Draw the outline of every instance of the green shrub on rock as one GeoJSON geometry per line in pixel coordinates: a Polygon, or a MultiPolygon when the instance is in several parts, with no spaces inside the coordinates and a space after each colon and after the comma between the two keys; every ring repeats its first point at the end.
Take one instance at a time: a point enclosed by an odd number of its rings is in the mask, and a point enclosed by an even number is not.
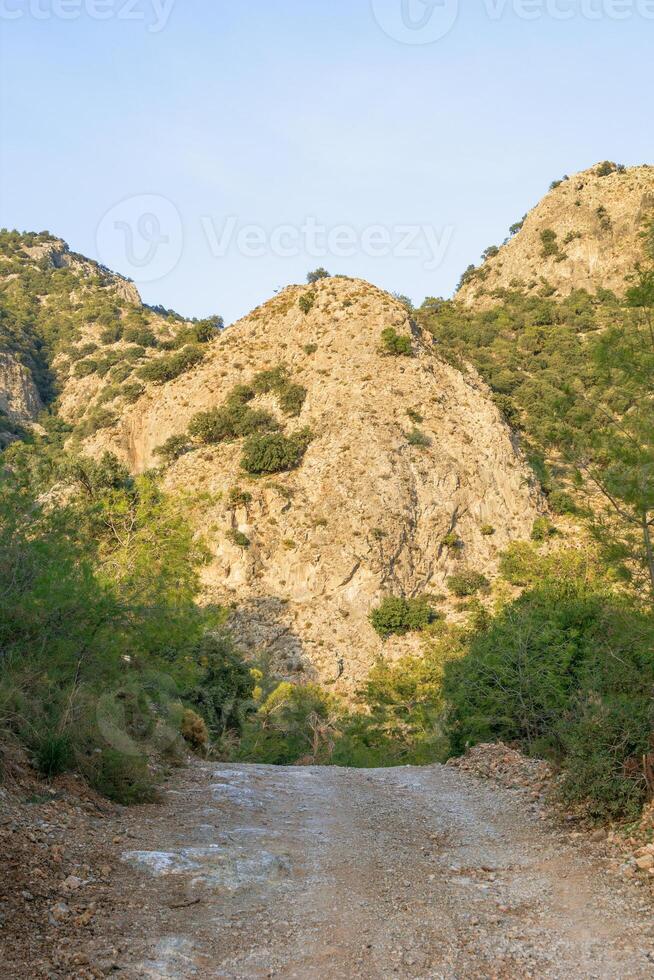
{"type": "Polygon", "coordinates": [[[126,342],[140,346],[144,348],[154,348],[158,346],[158,341],[152,329],[146,326],[127,326],[123,333],[123,338],[126,342]]]}
{"type": "Polygon", "coordinates": [[[300,385],[292,383],[285,368],[279,365],[278,367],[260,372],[253,378],[252,387],[257,394],[273,394],[277,396],[282,411],[289,416],[299,416],[307,396],[307,389],[300,385]]]}
{"type": "Polygon", "coordinates": [[[557,240],[558,237],[556,232],[552,229],[546,229],[541,232],[540,236],[542,245],[542,249],[541,256],[544,258],[558,256],[559,252],[559,246],[557,240]]]}
{"type": "Polygon", "coordinates": [[[407,436],[407,440],[410,445],[419,448],[425,449],[431,447],[431,439],[422,431],[416,427],[407,436]]]}
{"type": "Polygon", "coordinates": [[[314,291],[310,291],[305,293],[299,298],[298,305],[301,311],[307,316],[315,304],[316,300],[316,294],[314,291]]]}
{"type": "Polygon", "coordinates": [[[228,534],[230,541],[238,547],[245,549],[249,548],[251,545],[250,539],[242,532],[236,529],[232,529],[228,534]]]}
{"type": "Polygon", "coordinates": [[[274,432],[280,427],[272,415],[266,411],[253,409],[241,401],[229,399],[223,406],[194,416],[189,425],[189,434],[203,444],[216,444],[253,435],[257,433],[274,432]]]}
{"type": "Polygon", "coordinates": [[[448,578],[448,586],[452,593],[459,598],[464,598],[474,596],[479,592],[488,588],[489,584],[488,579],[482,574],[471,569],[465,569],[460,572],[448,578]]]}
{"type": "Polygon", "coordinates": [[[272,474],[292,470],[299,466],[311,440],[311,433],[306,429],[288,438],[281,433],[263,434],[251,436],[245,443],[241,465],[244,470],[252,475],[259,475],[272,474]]]}
{"type": "Polygon", "coordinates": [[[229,503],[231,507],[245,507],[252,502],[253,498],[252,494],[243,490],[239,487],[233,487],[229,493],[229,503]]]}
{"type": "Polygon", "coordinates": [[[191,450],[188,438],[184,435],[173,435],[164,443],[161,446],[154,450],[154,454],[159,457],[164,465],[169,465],[176,461],[191,450]]]}
{"type": "Polygon", "coordinates": [[[531,537],[532,541],[537,542],[544,542],[557,533],[557,529],[548,518],[543,516],[536,519],[532,528],[531,537]]]}
{"type": "Polygon", "coordinates": [[[370,615],[371,625],[382,639],[387,639],[393,635],[405,635],[410,632],[420,631],[438,619],[438,614],[432,607],[426,597],[407,598],[390,596],[385,598],[377,608],[373,609],[370,615]]]}
{"type": "Polygon", "coordinates": [[[331,277],[330,273],[323,267],[321,267],[309,272],[307,275],[307,283],[311,285],[317,282],[322,279],[329,278],[331,277]]]}
{"type": "Polygon", "coordinates": [[[103,429],[110,428],[117,423],[118,417],[115,413],[108,409],[102,408],[96,408],[76,427],[76,434],[83,438],[87,438],[93,435],[98,431],[103,429]]]}
{"type": "Polygon", "coordinates": [[[123,386],[120,393],[128,405],[129,404],[134,404],[141,396],[145,390],[143,386],[137,382],[133,382],[123,386]]]}
{"type": "Polygon", "coordinates": [[[157,384],[163,384],[173,380],[201,362],[204,358],[204,352],[197,346],[190,345],[175,353],[154,359],[140,369],[139,375],[143,380],[157,384]]]}
{"type": "Polygon", "coordinates": [[[410,335],[401,335],[393,327],[387,327],[382,332],[382,351],[386,354],[393,356],[413,356],[412,340],[410,335]]]}

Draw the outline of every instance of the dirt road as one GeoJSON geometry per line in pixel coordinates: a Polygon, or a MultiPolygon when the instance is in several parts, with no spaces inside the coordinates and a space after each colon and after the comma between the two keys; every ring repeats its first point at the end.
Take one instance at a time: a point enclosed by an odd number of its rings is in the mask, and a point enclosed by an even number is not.
{"type": "Polygon", "coordinates": [[[110,930],[117,942],[116,976],[128,978],[331,978],[654,977],[654,929],[644,892],[609,873],[591,847],[564,843],[527,805],[523,797],[443,766],[363,772],[323,768],[284,769],[198,764],[178,774],[163,804],[132,813],[115,885],[124,897],[110,930]]]}

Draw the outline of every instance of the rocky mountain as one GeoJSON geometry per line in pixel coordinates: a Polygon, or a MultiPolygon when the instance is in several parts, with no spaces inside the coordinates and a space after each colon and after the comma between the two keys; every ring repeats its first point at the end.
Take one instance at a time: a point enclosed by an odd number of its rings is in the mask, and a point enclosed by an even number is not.
{"type": "MultiPolygon", "coordinates": [[[[300,413],[289,417],[274,390],[257,394],[249,407],[270,413],[288,439],[309,428],[312,435],[300,466],[267,476],[248,476],[242,467],[243,441],[236,438],[208,446],[189,440],[189,449],[167,467],[165,485],[190,496],[197,523],[209,542],[212,558],[205,575],[207,597],[236,606],[233,622],[240,641],[253,650],[265,650],[284,671],[302,671],[332,682],[344,667],[343,685],[360,680],[385,647],[368,622],[369,611],[387,594],[412,596],[447,592],[446,579],[462,567],[493,575],[500,553],[512,539],[528,537],[541,505],[527,466],[480,379],[472,371],[465,375],[439,359],[431,337],[416,328],[403,304],[361,280],[325,279],[312,288],[293,286],[227,330],[208,349],[202,362],[165,384],[149,383],[137,402],[123,411],[116,426],[99,431],[85,445],[90,453],[114,452],[137,473],[158,463],[157,449],[173,437],[184,438],[195,416],[224,406],[237,386],[255,384],[261,373],[282,368],[287,381],[302,392],[300,413]],[[385,329],[408,344],[406,354],[390,354],[382,342],[385,329]]],[[[385,645],[390,654],[406,648],[411,640],[395,640],[385,645]]]]}
{"type": "Polygon", "coordinates": [[[611,289],[618,295],[624,295],[626,277],[632,273],[634,265],[646,255],[646,226],[654,217],[654,167],[647,165],[626,169],[607,162],[555,183],[549,193],[512,230],[512,237],[501,247],[491,247],[483,264],[476,269],[473,265],[465,274],[457,297],[467,306],[487,308],[497,302],[497,291],[519,291],[535,295],[546,289],[548,294],[561,299],[580,288],[594,294],[598,289],[611,289]]]}
{"type": "Polygon", "coordinates": [[[382,652],[392,655],[410,648],[415,638],[395,638],[384,645],[369,623],[370,610],[386,596],[447,595],[447,577],[463,569],[493,576],[501,552],[511,540],[528,536],[541,508],[540,496],[513,437],[476,372],[463,373],[441,360],[431,335],[416,326],[404,304],[365,282],[343,278],[324,279],[311,287],[293,286],[223,332],[212,322],[194,323],[141,304],[133,285],[69,251],[62,241],[50,239],[5,242],[2,292],[5,357],[15,365],[4,373],[3,399],[24,420],[35,418],[43,401],[71,428],[67,447],[98,456],[110,450],[136,473],[163,465],[165,487],[185,495],[196,526],[209,545],[211,560],[205,571],[206,598],[233,605],[236,636],[248,649],[269,655],[279,668],[352,687],[382,652]],[[296,458],[254,474],[243,469],[245,431],[207,435],[196,422],[234,403],[235,394],[247,419],[264,419],[266,430],[274,430],[273,447],[296,446],[296,458]],[[243,399],[243,385],[256,388],[243,399]]]}

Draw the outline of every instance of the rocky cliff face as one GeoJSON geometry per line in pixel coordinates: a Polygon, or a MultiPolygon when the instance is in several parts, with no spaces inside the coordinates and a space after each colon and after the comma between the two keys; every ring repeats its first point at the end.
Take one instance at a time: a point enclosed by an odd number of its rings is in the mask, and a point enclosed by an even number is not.
{"type": "Polygon", "coordinates": [[[528,214],[520,231],[470,276],[457,295],[468,306],[488,307],[498,300],[493,296],[499,290],[518,290],[535,293],[549,285],[553,296],[564,297],[579,288],[593,293],[600,288],[611,289],[619,295],[625,294],[626,278],[645,254],[644,225],[654,218],[654,166],[609,170],[601,164],[565,180],[555,188],[528,214]]]}
{"type": "Polygon", "coordinates": [[[16,360],[11,354],[0,352],[0,411],[6,414],[13,422],[22,423],[34,421],[43,407],[39,394],[30,371],[16,360]]]}
{"type": "MultiPolygon", "coordinates": [[[[123,413],[118,425],[95,435],[86,445],[93,454],[111,449],[139,473],[157,462],[154,451],[171,436],[183,434],[195,413],[219,406],[235,385],[249,382],[257,372],[283,364],[293,382],[305,387],[308,394],[299,418],[288,421],[271,395],[258,398],[259,406],[276,413],[287,434],[309,425],[314,437],[299,469],[265,478],[248,478],[239,465],[243,446],[237,442],[195,448],[167,469],[166,486],[187,494],[198,528],[209,542],[212,558],[205,575],[207,598],[235,604],[234,626],[239,639],[251,649],[268,652],[280,668],[334,681],[344,661],[344,687],[360,681],[384,648],[367,620],[371,608],[388,593],[410,596],[446,591],[446,578],[464,565],[492,575],[501,552],[511,540],[528,536],[541,505],[527,467],[476,373],[464,375],[438,358],[432,339],[415,328],[404,306],[366,282],[336,278],[312,286],[316,302],[306,315],[298,304],[311,290],[293,286],[222,334],[199,366],[163,386],[150,385],[137,403],[123,413]],[[380,335],[388,326],[410,338],[414,357],[383,354],[380,335]],[[235,500],[233,488],[247,492],[235,500]]],[[[397,640],[385,645],[387,654],[406,650],[411,640],[397,640]]]]}

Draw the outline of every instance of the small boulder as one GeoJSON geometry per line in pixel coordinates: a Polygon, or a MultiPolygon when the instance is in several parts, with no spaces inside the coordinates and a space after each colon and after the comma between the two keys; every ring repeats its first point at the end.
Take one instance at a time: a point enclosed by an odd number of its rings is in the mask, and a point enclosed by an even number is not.
{"type": "Polygon", "coordinates": [[[59,902],[50,909],[49,916],[50,922],[53,924],[60,924],[68,920],[70,916],[70,910],[67,904],[63,902],[59,902]]]}

